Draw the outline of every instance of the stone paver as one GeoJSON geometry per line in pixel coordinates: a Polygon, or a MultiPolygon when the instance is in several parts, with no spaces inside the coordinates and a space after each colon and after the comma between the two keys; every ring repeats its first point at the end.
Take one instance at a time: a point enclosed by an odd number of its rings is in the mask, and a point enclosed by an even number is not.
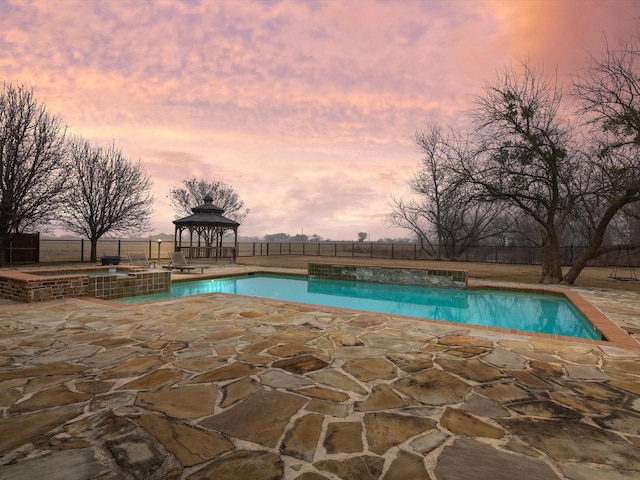
{"type": "MultiPolygon", "coordinates": [[[[201,296],[123,307],[77,299],[30,305],[0,299],[0,480],[47,479],[84,480],[179,480],[222,479],[361,480],[365,479],[488,480],[512,479],[613,480],[640,478],[640,347],[477,329],[471,326],[426,321],[213,293],[201,296]]],[[[640,296],[626,292],[571,288],[636,338],[640,338],[640,296]]],[[[247,267],[225,267],[225,272],[247,271],[247,267]]]]}

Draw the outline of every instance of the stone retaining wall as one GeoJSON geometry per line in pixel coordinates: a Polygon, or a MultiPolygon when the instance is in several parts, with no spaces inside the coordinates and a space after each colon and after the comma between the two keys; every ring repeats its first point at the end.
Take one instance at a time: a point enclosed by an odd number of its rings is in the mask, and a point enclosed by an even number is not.
{"type": "MultiPolygon", "coordinates": [[[[47,277],[49,278],[38,277],[34,279],[30,278],[22,278],[22,275],[14,276],[15,275],[7,276],[4,273],[0,278],[0,298],[4,298],[28,303],[35,302],[77,297],[86,296],[88,292],[89,276],[70,276],[63,278],[47,277]]],[[[28,275],[30,277],[34,275],[28,275]]]]}
{"type": "Polygon", "coordinates": [[[0,271],[0,298],[4,298],[29,303],[87,296],[108,300],[118,298],[156,293],[169,291],[171,286],[171,272],[163,270],[146,270],[132,269],[127,272],[125,276],[110,272],[103,267],[104,275],[90,276],[85,271],[95,269],[89,268],[83,271],[58,269],[54,270],[41,269],[37,271],[0,271]]]}
{"type": "Polygon", "coordinates": [[[467,288],[468,282],[468,271],[458,270],[401,268],[354,265],[308,263],[308,273],[310,277],[378,283],[386,283],[435,287],[456,288],[467,288]]]}

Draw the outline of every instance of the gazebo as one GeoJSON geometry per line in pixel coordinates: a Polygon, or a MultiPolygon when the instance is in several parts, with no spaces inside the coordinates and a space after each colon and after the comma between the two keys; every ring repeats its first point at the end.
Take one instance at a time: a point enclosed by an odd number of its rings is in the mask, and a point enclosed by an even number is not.
{"type": "Polygon", "coordinates": [[[175,250],[184,253],[186,259],[205,259],[219,261],[223,260],[234,262],[237,256],[237,231],[239,223],[223,216],[224,210],[214,205],[212,196],[206,196],[203,204],[192,209],[192,215],[172,221],[175,225],[175,250]],[[223,247],[223,235],[229,231],[233,231],[234,235],[233,247],[223,247]],[[185,231],[189,231],[189,243],[183,245],[183,235],[185,231]]]}

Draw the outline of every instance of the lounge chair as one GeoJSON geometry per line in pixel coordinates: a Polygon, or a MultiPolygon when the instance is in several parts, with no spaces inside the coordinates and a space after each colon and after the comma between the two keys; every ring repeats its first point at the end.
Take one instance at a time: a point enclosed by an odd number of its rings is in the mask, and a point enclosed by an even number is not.
{"type": "Polygon", "coordinates": [[[202,274],[205,269],[210,267],[207,265],[199,265],[189,264],[184,256],[184,252],[169,252],[170,265],[164,268],[172,269],[176,269],[182,272],[186,271],[189,272],[193,270],[200,269],[202,274]]]}
{"type": "Polygon", "coordinates": [[[156,262],[150,262],[145,253],[129,253],[128,256],[130,264],[136,266],[141,266],[147,269],[155,268],[156,262]]]}

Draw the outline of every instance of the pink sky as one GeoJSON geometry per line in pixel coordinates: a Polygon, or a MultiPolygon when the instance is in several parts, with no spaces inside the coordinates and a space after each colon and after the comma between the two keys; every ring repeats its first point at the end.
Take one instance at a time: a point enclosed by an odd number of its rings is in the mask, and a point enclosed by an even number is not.
{"type": "Polygon", "coordinates": [[[570,85],[568,74],[585,65],[587,51],[599,56],[604,36],[613,44],[637,31],[640,3],[636,0],[520,0],[374,1],[370,0],[320,1],[254,1],[0,0],[0,80],[31,84],[50,112],[58,114],[73,133],[104,145],[113,141],[132,159],[140,159],[154,182],[154,211],[151,234],[173,233],[173,214],[166,195],[187,176],[222,181],[233,186],[251,211],[239,231],[240,236],[259,236],[277,232],[315,234],[325,239],[355,240],[359,231],[369,232],[371,240],[412,236],[407,230],[389,228],[382,219],[390,211],[391,195],[409,199],[408,182],[422,159],[411,138],[431,122],[453,123],[469,105],[470,99],[509,62],[527,58],[552,70],[557,67],[563,84],[570,85]]]}

